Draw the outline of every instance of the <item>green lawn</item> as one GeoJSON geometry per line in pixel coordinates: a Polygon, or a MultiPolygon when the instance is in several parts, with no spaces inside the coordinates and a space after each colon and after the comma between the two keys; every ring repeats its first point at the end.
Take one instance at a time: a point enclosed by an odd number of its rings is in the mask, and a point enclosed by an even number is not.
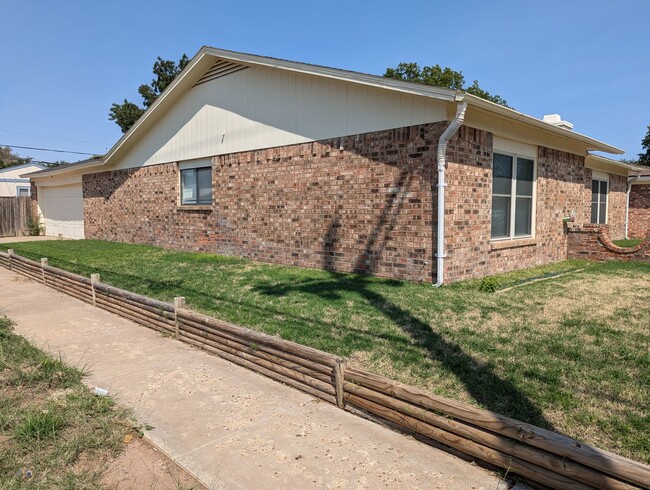
{"type": "Polygon", "coordinates": [[[633,238],[631,239],[626,239],[614,240],[613,243],[618,246],[621,247],[629,248],[634,247],[641,243],[645,239],[639,238],[633,238]]]}
{"type": "Polygon", "coordinates": [[[648,387],[650,383],[650,308],[647,293],[650,288],[650,264],[618,263],[593,264],[573,260],[483,281],[469,281],[437,289],[424,284],[256,263],[238,258],[169,251],[153,247],[93,241],[51,241],[4,245],[33,260],[48,257],[51,265],[86,275],[97,271],[106,283],[171,302],[174,296],[185,296],[190,307],[225,320],[350,358],[353,365],[522,420],[557,431],[643,462],[650,461],[650,423],[648,387]],[[572,272],[537,283],[526,280],[568,271],[572,272]],[[484,290],[499,289],[518,283],[522,286],[494,293],[484,290]]]}

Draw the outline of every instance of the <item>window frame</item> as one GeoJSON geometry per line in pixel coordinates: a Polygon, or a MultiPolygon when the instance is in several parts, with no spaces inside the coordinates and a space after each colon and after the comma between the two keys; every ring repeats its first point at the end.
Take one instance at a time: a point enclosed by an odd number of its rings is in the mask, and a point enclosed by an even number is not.
{"type": "Polygon", "coordinates": [[[213,170],[211,165],[199,165],[193,166],[179,166],[179,187],[180,191],[179,196],[179,206],[212,206],[213,202],[213,183],[212,179],[213,175],[213,170]],[[208,169],[210,176],[210,197],[209,202],[205,201],[201,202],[199,194],[199,171],[208,169]],[[185,190],[183,175],[184,172],[194,172],[194,180],[193,184],[195,187],[196,202],[186,202],[183,195],[185,190]]]}
{"type": "Polygon", "coordinates": [[[21,197],[21,195],[20,192],[26,190],[27,192],[27,194],[23,196],[22,197],[31,197],[31,187],[27,186],[16,186],[16,195],[17,197],[21,197]]]}
{"type": "Polygon", "coordinates": [[[491,167],[492,173],[492,184],[490,214],[490,242],[510,241],[535,238],[536,234],[536,214],[537,192],[537,174],[538,166],[537,157],[524,153],[502,150],[495,148],[493,151],[491,167]],[[510,194],[508,195],[498,194],[497,197],[510,197],[508,236],[492,237],[492,219],[494,191],[494,157],[496,154],[511,157],[512,159],[510,194]],[[531,203],[530,234],[515,235],[516,219],[517,185],[517,162],[519,158],[533,161],[532,193],[530,197],[531,203]]]}
{"type": "Polygon", "coordinates": [[[599,182],[599,188],[597,206],[597,214],[596,221],[593,220],[593,212],[594,211],[590,210],[590,224],[608,224],[609,197],[610,189],[609,176],[606,174],[596,174],[592,174],[592,196],[590,201],[590,205],[593,206],[593,182],[599,182]],[[605,206],[605,220],[601,223],[599,219],[600,217],[600,207],[602,203],[600,198],[603,195],[600,191],[602,183],[606,183],[606,193],[604,194],[605,198],[604,202],[605,206]]]}

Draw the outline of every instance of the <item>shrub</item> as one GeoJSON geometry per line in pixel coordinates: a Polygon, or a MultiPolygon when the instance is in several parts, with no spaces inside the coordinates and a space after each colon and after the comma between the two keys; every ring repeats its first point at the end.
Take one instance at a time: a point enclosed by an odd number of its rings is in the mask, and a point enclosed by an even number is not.
{"type": "Polygon", "coordinates": [[[44,226],[40,224],[39,220],[38,219],[34,219],[30,216],[27,221],[27,226],[28,232],[30,236],[39,236],[44,230],[44,226]]]}
{"type": "Polygon", "coordinates": [[[494,277],[485,277],[481,282],[479,286],[480,291],[492,293],[496,291],[500,288],[500,283],[498,279],[494,277]]]}

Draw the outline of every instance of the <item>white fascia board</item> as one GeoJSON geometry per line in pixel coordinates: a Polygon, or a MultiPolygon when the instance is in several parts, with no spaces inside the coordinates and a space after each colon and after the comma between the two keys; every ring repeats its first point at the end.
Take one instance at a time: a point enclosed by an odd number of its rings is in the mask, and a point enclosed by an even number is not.
{"type": "Polygon", "coordinates": [[[28,178],[33,182],[35,182],[39,185],[44,182],[59,178],[67,178],[71,176],[78,176],[80,180],[82,174],[89,169],[104,165],[102,160],[97,162],[91,162],[84,164],[68,167],[64,166],[52,169],[51,171],[45,172],[40,171],[37,173],[30,173],[21,175],[21,177],[28,178]]]}
{"type": "Polygon", "coordinates": [[[637,166],[628,164],[622,162],[598,155],[588,154],[585,159],[585,166],[592,169],[606,171],[608,172],[626,176],[634,176],[640,171],[637,166]]]}
{"type": "Polygon", "coordinates": [[[605,143],[574,131],[556,127],[539,119],[533,117],[517,111],[486,100],[470,94],[465,94],[465,100],[471,105],[483,108],[488,111],[502,115],[510,119],[513,119],[536,128],[562,137],[579,141],[587,145],[589,150],[602,151],[615,154],[623,154],[624,150],[605,143]]]}
{"type": "Polygon", "coordinates": [[[646,184],[650,184],[650,176],[644,176],[642,177],[637,178],[631,182],[632,185],[646,184]]]}

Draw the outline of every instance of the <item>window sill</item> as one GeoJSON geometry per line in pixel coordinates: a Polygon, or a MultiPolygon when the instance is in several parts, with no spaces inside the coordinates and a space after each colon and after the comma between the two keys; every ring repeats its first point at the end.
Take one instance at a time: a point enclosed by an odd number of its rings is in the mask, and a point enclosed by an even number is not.
{"type": "Polygon", "coordinates": [[[537,239],[530,237],[526,238],[522,238],[506,239],[495,241],[490,242],[490,250],[492,251],[508,249],[514,248],[536,246],[537,244],[537,239]]]}
{"type": "Polygon", "coordinates": [[[212,211],[213,209],[212,205],[180,205],[176,207],[177,211],[190,211],[205,212],[212,211]]]}

